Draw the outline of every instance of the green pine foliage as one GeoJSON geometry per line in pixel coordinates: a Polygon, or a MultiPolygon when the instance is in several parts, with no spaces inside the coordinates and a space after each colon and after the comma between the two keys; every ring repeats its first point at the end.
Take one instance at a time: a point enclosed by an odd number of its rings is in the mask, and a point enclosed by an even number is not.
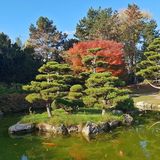
{"type": "Polygon", "coordinates": [[[108,66],[108,64],[102,59],[105,57],[101,56],[97,56],[96,54],[97,52],[102,50],[102,48],[91,48],[87,51],[92,54],[90,55],[85,56],[82,60],[83,64],[91,71],[94,73],[96,73],[96,69],[99,67],[103,68],[107,68],[108,66]]]}
{"type": "Polygon", "coordinates": [[[70,82],[71,82],[73,78],[70,74],[71,70],[69,66],[66,64],[60,64],[56,62],[52,61],[53,62],[48,62],[41,67],[40,68],[39,70],[40,74],[36,76],[36,80],[35,81],[31,81],[30,85],[27,85],[23,86],[23,89],[32,92],[26,96],[26,100],[31,103],[40,100],[44,101],[46,103],[46,107],[50,106],[52,102],[59,98],[66,96],[68,92],[71,85],[70,82]]]}
{"type": "Polygon", "coordinates": [[[78,84],[74,84],[76,85],[73,85],[70,89],[68,96],[69,101],[73,103],[71,105],[73,110],[76,110],[80,107],[84,106],[83,100],[82,100],[84,93],[83,95],[83,90],[84,90],[82,86],[83,85],[78,84]]]}
{"type": "Polygon", "coordinates": [[[145,57],[145,59],[138,64],[138,66],[139,72],[138,70],[137,75],[142,76],[143,78],[154,82],[155,80],[157,81],[160,77],[160,38],[156,38],[148,47],[146,52],[144,53],[145,57]]]}
{"type": "MultiPolygon", "coordinates": [[[[117,87],[117,83],[120,82],[118,78],[113,76],[112,75],[110,72],[106,72],[102,73],[95,73],[91,74],[89,78],[86,82],[86,86],[87,88],[85,91],[86,96],[83,97],[83,101],[86,106],[89,107],[100,107],[103,109],[119,106],[121,105],[122,108],[120,109],[127,109],[127,107],[131,107],[133,106],[133,102],[129,96],[128,94],[130,91],[126,89],[119,88],[117,87]],[[126,105],[122,107],[122,103],[127,103],[127,101],[130,102],[132,101],[132,103],[124,104],[126,105]]],[[[123,83],[119,83],[119,87],[121,84],[123,83]]]]}
{"type": "Polygon", "coordinates": [[[68,95],[68,98],[72,100],[80,100],[82,98],[83,94],[82,91],[83,93],[83,87],[81,85],[77,84],[75,85],[73,85],[70,89],[70,91],[68,95]]]}

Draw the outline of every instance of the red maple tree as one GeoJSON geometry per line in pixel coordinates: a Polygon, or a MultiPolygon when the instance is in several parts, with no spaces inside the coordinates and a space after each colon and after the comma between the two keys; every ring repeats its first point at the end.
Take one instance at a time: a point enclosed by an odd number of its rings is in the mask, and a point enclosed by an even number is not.
{"type": "Polygon", "coordinates": [[[123,45],[124,44],[113,41],[107,40],[98,40],[94,41],[90,41],[80,42],[76,44],[71,48],[67,51],[68,56],[67,60],[69,61],[74,71],[77,72],[89,71],[88,67],[83,63],[83,61],[84,57],[93,55],[93,53],[89,52],[90,49],[99,48],[101,48],[101,50],[98,50],[95,54],[95,55],[100,58],[97,58],[97,61],[102,61],[106,63],[107,63],[107,67],[96,67],[96,72],[100,72],[109,71],[113,73],[113,75],[118,76],[124,73],[125,71],[124,53],[123,49],[123,45]]]}

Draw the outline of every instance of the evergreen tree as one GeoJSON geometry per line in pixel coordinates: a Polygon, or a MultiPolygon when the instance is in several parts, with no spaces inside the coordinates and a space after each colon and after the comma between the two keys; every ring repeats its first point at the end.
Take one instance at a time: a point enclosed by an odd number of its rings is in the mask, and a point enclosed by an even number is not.
{"type": "Polygon", "coordinates": [[[97,39],[110,40],[116,40],[119,38],[118,33],[119,33],[118,26],[118,15],[116,11],[114,13],[111,8],[102,9],[100,8],[96,9],[90,8],[87,13],[87,16],[81,19],[77,25],[76,27],[76,31],[75,35],[80,41],[93,40],[97,39]]]}
{"type": "MultiPolygon", "coordinates": [[[[159,37],[160,35],[160,34],[159,30],[155,29],[157,28],[157,24],[155,20],[152,19],[144,24],[144,28],[142,34],[142,43],[141,41],[142,45],[142,52],[146,51],[147,50],[147,46],[149,46],[149,44],[153,42],[154,39],[159,37]]],[[[143,57],[141,58],[140,59],[140,60],[144,58],[143,57]]]]}
{"type": "Polygon", "coordinates": [[[138,66],[139,72],[138,70],[137,75],[142,76],[152,87],[160,89],[159,85],[160,79],[160,38],[155,38],[157,39],[154,39],[152,43],[148,46],[147,50],[148,51],[144,53],[145,59],[138,64],[138,66]],[[154,85],[155,84],[157,85],[154,85]]]}
{"type": "Polygon", "coordinates": [[[79,21],[76,28],[76,32],[75,36],[81,41],[87,41],[100,39],[101,40],[112,40],[123,43],[124,44],[124,48],[126,68],[127,68],[129,77],[128,78],[128,82],[131,83],[136,82],[136,78],[135,74],[136,70],[136,64],[142,60],[144,58],[143,53],[146,48],[151,41],[158,36],[159,36],[159,32],[157,29],[157,25],[155,21],[150,17],[149,13],[146,12],[141,10],[136,4],[129,4],[127,8],[119,11],[120,12],[114,11],[113,12],[111,8],[100,9],[102,8],[96,9],[92,9],[94,8],[89,9],[87,15],[79,21]]]}
{"type": "Polygon", "coordinates": [[[50,20],[46,17],[40,17],[37,21],[35,26],[32,24],[29,29],[30,31],[30,37],[27,43],[27,45],[32,46],[35,50],[36,55],[40,57],[45,61],[52,60],[54,60],[58,62],[62,61],[61,52],[63,50],[63,46],[67,36],[64,32],[64,35],[62,32],[58,31],[52,20],[50,20]]]}
{"type": "Polygon", "coordinates": [[[3,33],[0,33],[0,82],[4,82],[9,84],[14,83],[26,83],[30,81],[34,78],[37,73],[37,69],[40,67],[41,63],[41,61],[37,59],[34,55],[34,50],[31,48],[26,48],[22,49],[17,43],[11,43],[11,41],[9,37],[3,33]]]}
{"type": "MultiPolygon", "coordinates": [[[[86,106],[91,107],[98,107],[102,108],[102,116],[105,112],[105,109],[108,108],[114,107],[115,106],[119,103],[124,102],[130,99],[129,94],[128,96],[129,90],[118,88],[118,86],[122,85],[121,81],[116,77],[112,76],[113,75],[109,72],[105,72],[103,73],[95,73],[91,74],[89,78],[86,82],[86,85],[87,89],[85,90],[86,96],[83,97],[83,101],[86,106]]],[[[128,107],[127,105],[126,107],[128,107]]],[[[128,102],[129,104],[129,101],[128,102]]]]}
{"type": "Polygon", "coordinates": [[[88,49],[88,52],[91,54],[87,56],[84,56],[83,60],[82,58],[83,63],[86,67],[87,68],[94,73],[96,73],[97,66],[98,67],[103,67],[107,66],[107,63],[103,61],[96,61],[100,58],[102,57],[100,56],[99,55],[98,57],[97,52],[102,50],[102,48],[90,48],[92,49],[88,49]]]}
{"type": "Polygon", "coordinates": [[[36,76],[36,80],[35,81],[31,81],[31,83],[30,85],[26,85],[22,88],[25,90],[31,91],[31,93],[26,96],[26,100],[30,102],[31,103],[35,102],[33,101],[41,100],[45,102],[48,115],[50,117],[52,117],[50,107],[51,109],[51,103],[57,99],[66,96],[68,92],[71,85],[72,79],[73,79],[72,75],[70,75],[71,70],[68,64],[60,64],[54,61],[50,62],[48,62],[41,67],[40,68],[39,70],[40,74],[36,76]]]}

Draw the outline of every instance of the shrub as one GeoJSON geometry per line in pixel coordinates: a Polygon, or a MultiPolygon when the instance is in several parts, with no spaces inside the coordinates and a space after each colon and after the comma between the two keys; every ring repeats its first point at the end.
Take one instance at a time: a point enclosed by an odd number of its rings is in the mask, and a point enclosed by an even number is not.
{"type": "Polygon", "coordinates": [[[116,109],[117,109],[125,111],[130,110],[134,108],[134,102],[132,98],[125,98],[127,99],[117,102],[116,107],[115,105],[116,109]]]}

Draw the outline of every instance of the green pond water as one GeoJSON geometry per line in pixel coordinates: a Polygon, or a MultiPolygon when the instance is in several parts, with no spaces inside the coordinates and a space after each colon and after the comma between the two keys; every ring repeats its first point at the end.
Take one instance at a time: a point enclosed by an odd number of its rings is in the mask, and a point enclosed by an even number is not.
{"type": "Polygon", "coordinates": [[[0,160],[160,160],[160,135],[159,128],[160,130],[160,125],[157,125],[151,129],[147,129],[150,124],[145,125],[141,125],[128,128],[120,128],[110,133],[91,139],[90,141],[79,135],[64,137],[60,136],[40,135],[37,133],[32,134],[23,136],[9,136],[7,131],[8,127],[16,122],[20,119],[20,116],[9,116],[0,118],[0,160]]]}

